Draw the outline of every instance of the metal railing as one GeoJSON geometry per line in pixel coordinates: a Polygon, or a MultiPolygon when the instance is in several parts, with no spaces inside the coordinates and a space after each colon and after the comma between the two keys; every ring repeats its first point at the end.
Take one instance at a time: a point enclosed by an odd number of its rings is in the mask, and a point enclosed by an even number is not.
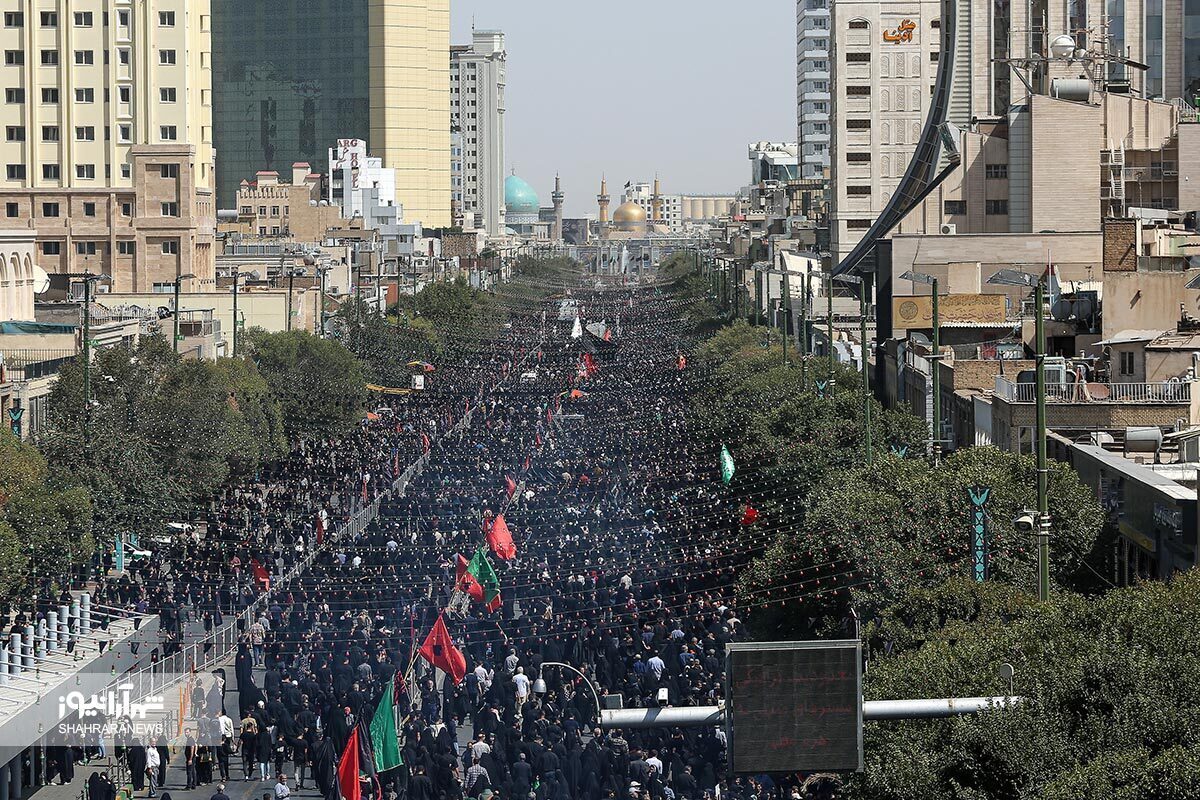
{"type": "Polygon", "coordinates": [[[76,357],[76,351],[67,349],[19,349],[0,352],[0,372],[6,380],[28,380],[57,374],[65,363],[76,357]]]}
{"type": "MultiPolygon", "coordinates": [[[[1046,402],[1059,403],[1185,404],[1191,401],[1191,383],[1182,381],[1167,381],[1155,383],[1058,383],[1048,382],[1046,389],[1046,402]]],[[[1035,383],[1015,383],[1004,377],[997,377],[995,383],[995,396],[1009,403],[1034,403],[1037,399],[1035,383]]]]}

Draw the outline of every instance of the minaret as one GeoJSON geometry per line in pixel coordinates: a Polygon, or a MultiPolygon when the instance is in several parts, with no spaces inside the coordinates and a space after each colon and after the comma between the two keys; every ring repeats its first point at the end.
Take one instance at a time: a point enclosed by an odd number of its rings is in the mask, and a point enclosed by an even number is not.
{"type": "Polygon", "coordinates": [[[606,224],[609,220],[608,210],[610,199],[607,190],[606,180],[602,175],[602,181],[599,195],[597,197],[599,208],[599,223],[606,224]]]}
{"type": "Polygon", "coordinates": [[[561,189],[560,176],[556,174],[554,190],[552,194],[552,200],[554,212],[554,221],[552,235],[552,241],[557,242],[563,241],[563,212],[564,194],[561,189]]]}
{"type": "Polygon", "coordinates": [[[663,203],[660,191],[660,181],[656,174],[654,179],[652,200],[652,222],[662,222],[662,207],[663,203]]]}

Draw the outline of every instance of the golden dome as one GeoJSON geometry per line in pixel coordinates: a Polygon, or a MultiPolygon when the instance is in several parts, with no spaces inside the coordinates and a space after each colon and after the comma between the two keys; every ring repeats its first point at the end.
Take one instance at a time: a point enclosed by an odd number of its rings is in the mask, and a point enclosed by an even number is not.
{"type": "Polygon", "coordinates": [[[624,203],[615,210],[612,218],[615,225],[624,230],[628,230],[640,227],[644,227],[647,221],[647,212],[637,203],[630,201],[624,203]]]}

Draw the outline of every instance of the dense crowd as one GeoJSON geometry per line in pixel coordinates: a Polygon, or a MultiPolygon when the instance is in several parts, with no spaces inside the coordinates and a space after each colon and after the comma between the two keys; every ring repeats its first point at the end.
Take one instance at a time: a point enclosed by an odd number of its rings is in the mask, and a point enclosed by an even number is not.
{"type": "Polygon", "coordinates": [[[724,775],[725,737],[719,728],[601,731],[596,696],[619,693],[626,707],[714,705],[722,700],[724,646],[745,635],[731,600],[734,567],[726,530],[735,512],[724,506],[711,442],[698,440],[686,422],[693,382],[678,302],[650,289],[576,292],[577,307],[556,323],[558,307],[512,317],[502,336],[457,363],[438,364],[426,391],[396,403],[346,438],[298,443],[288,459],[247,484],[227,490],[203,523],[204,539],[160,557],[100,590],[102,601],[161,611],[164,629],[178,635],[191,612],[211,630],[228,612],[248,606],[270,580],[278,587],[242,632],[236,661],[237,709],[221,698],[196,698],[197,738],[184,744],[202,770],[187,770],[188,788],[231,777],[272,782],[287,773],[298,788],[315,782],[328,800],[339,800],[335,768],[353,729],[372,718],[389,681],[397,690],[402,766],[372,777],[362,788],[374,798],[538,798],[682,798],[779,796],[787,788],[765,780],[732,782],[724,775]],[[509,561],[488,552],[500,578],[500,607],[490,611],[457,591],[457,554],[472,558],[499,517],[513,533],[517,554],[509,561]],[[437,619],[442,618],[467,659],[467,673],[458,684],[416,654],[437,619]],[[339,523],[378,497],[380,516],[357,537],[334,535],[339,523]],[[422,468],[402,492],[392,486],[400,470],[421,459],[422,468]],[[279,587],[278,580],[310,553],[314,560],[299,576],[279,587]],[[581,331],[574,312],[603,327],[581,331]]]}

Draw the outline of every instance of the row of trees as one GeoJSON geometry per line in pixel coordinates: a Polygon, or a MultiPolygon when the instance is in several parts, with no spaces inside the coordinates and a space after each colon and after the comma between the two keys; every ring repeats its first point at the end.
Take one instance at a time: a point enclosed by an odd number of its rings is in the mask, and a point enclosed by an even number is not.
{"type": "MultiPolygon", "coordinates": [[[[962,449],[935,465],[925,458],[926,427],[905,411],[872,406],[873,464],[867,465],[863,441],[865,395],[858,374],[818,358],[785,367],[776,334],[738,322],[724,327],[699,347],[691,362],[704,377],[691,400],[697,434],[710,438],[714,460],[721,444],[728,446],[738,467],[728,490],[737,508],[754,507],[759,520],[740,536],[748,553],[738,571],[738,593],[755,637],[769,641],[855,635],[855,614],[870,660],[864,687],[868,699],[993,695],[1010,691],[999,666],[1015,667],[1014,693],[1027,698],[1021,708],[943,721],[867,723],[865,772],[834,779],[841,797],[866,800],[1047,798],[1057,800],[1200,797],[1200,673],[1190,619],[1200,612],[1200,575],[1115,590],[1099,569],[1112,542],[1092,492],[1066,464],[1052,464],[1050,477],[1053,597],[1045,605],[1036,600],[1036,541],[1012,530],[1017,510],[1036,506],[1033,459],[989,447],[962,449]],[[972,494],[988,489],[989,580],[972,580],[972,494]]],[[[693,275],[674,279],[680,294],[698,296],[702,314],[711,300],[693,275]]]]}

